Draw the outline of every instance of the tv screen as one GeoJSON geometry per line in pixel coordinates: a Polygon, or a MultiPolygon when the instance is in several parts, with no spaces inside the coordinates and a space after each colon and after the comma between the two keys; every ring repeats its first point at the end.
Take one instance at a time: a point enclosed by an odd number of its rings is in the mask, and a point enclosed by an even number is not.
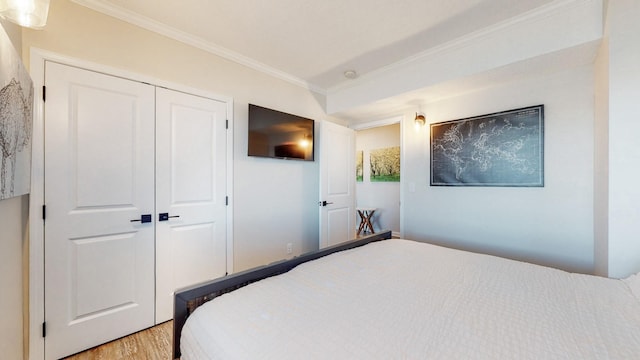
{"type": "Polygon", "coordinates": [[[300,160],[310,161],[314,161],[314,120],[266,108],[249,103],[248,128],[248,155],[253,156],[300,160]]]}

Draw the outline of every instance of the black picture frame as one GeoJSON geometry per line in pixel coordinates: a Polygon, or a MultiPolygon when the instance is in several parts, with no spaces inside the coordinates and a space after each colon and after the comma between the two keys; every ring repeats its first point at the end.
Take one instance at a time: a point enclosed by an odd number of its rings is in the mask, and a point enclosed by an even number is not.
{"type": "Polygon", "coordinates": [[[430,186],[487,186],[510,187],[544,187],[544,104],[522,108],[431,124],[430,129],[430,186]]]}

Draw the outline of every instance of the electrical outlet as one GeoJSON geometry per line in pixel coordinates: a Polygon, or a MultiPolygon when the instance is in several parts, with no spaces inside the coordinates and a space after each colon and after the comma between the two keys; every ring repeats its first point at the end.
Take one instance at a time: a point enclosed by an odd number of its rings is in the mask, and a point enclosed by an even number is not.
{"type": "Polygon", "coordinates": [[[286,250],[287,254],[292,254],[293,250],[293,246],[292,243],[287,243],[286,250]]]}

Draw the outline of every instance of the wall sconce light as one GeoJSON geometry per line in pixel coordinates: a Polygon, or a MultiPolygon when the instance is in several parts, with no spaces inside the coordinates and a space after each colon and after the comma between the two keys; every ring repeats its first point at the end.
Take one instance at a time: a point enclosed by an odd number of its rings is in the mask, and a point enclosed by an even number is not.
{"type": "Polygon", "coordinates": [[[21,26],[36,29],[42,29],[46,24],[50,0],[0,0],[0,17],[15,23],[21,26]]]}
{"type": "Polygon", "coordinates": [[[415,120],[416,127],[423,126],[426,124],[426,118],[423,112],[417,112],[416,115],[414,122],[415,120]]]}

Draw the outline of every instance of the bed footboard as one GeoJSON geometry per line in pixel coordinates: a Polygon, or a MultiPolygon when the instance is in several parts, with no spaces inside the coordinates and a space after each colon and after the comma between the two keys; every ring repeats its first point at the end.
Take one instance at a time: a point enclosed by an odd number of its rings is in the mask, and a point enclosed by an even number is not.
{"type": "Polygon", "coordinates": [[[309,253],[290,259],[255,268],[210,281],[176,291],[174,298],[173,358],[177,360],[180,356],[180,340],[182,329],[188,317],[197,307],[214,298],[265,278],[284,273],[300,264],[337,252],[362,246],[372,242],[383,240],[391,238],[391,230],[381,232],[309,253]]]}

